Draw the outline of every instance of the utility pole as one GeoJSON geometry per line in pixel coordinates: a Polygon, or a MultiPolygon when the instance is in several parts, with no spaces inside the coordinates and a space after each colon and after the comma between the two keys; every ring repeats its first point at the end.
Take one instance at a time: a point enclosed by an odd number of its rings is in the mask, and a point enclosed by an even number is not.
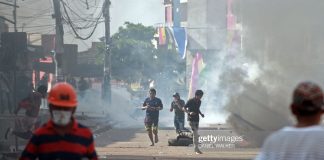
{"type": "Polygon", "coordinates": [[[14,0],[14,8],[13,12],[14,24],[14,31],[17,32],[17,14],[16,16],[17,10],[16,12],[17,4],[17,0],[14,0]]]}
{"type": "Polygon", "coordinates": [[[104,74],[102,88],[102,96],[103,100],[107,102],[109,106],[111,103],[111,82],[110,84],[111,78],[111,58],[110,47],[111,43],[110,34],[110,7],[111,3],[110,0],[105,0],[104,4],[103,5],[103,14],[105,18],[105,43],[106,47],[104,59],[104,74]]]}
{"type": "Polygon", "coordinates": [[[55,76],[54,83],[59,82],[64,80],[64,78],[62,74],[62,57],[64,53],[64,40],[63,35],[64,37],[64,32],[62,22],[62,17],[60,9],[60,0],[53,0],[54,7],[54,11],[53,18],[55,18],[56,29],[55,44],[54,56],[55,68],[55,76]]]}
{"type": "Polygon", "coordinates": [[[14,24],[14,31],[17,32],[17,25],[16,12],[16,8],[19,8],[19,6],[17,6],[17,0],[14,0],[14,4],[12,4],[4,2],[0,2],[0,4],[2,4],[14,7],[13,14],[14,21],[8,19],[4,17],[0,16],[0,18],[5,20],[13,24],[14,24]]]}

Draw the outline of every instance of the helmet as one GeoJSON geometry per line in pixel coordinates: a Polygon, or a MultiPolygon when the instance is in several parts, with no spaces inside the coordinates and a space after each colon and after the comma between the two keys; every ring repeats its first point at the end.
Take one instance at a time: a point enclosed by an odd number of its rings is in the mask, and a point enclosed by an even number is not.
{"type": "Polygon", "coordinates": [[[62,82],[54,85],[54,86],[50,91],[48,97],[48,103],[53,105],[61,107],[74,108],[77,106],[77,95],[74,89],[71,85],[67,83],[62,82]]]}

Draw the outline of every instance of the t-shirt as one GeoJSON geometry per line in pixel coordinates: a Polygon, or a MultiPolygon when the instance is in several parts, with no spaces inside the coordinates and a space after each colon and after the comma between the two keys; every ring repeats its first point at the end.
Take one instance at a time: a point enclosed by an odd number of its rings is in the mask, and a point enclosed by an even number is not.
{"type": "Polygon", "coordinates": [[[190,99],[189,99],[186,104],[185,107],[189,113],[192,112],[197,113],[194,115],[189,115],[188,113],[188,121],[200,122],[199,121],[199,116],[200,110],[201,100],[194,98],[190,99]]]}
{"type": "MultiPolygon", "coordinates": [[[[143,106],[147,106],[148,103],[150,107],[157,107],[155,108],[159,107],[163,108],[163,106],[162,102],[159,98],[155,97],[152,100],[150,97],[146,98],[143,104],[143,106]]],[[[159,110],[146,110],[146,116],[147,118],[158,119],[159,117],[159,110]]]]}
{"type": "Polygon", "coordinates": [[[79,123],[73,118],[73,126],[72,130],[64,135],[58,135],[51,120],[36,131],[34,133],[32,137],[27,145],[21,155],[20,160],[33,160],[38,158],[40,160],[59,160],[57,159],[65,160],[69,159],[70,160],[79,160],[83,159],[92,160],[98,160],[97,154],[95,150],[95,146],[93,136],[91,130],[79,123]]]}
{"type": "Polygon", "coordinates": [[[180,99],[179,98],[178,102],[172,101],[171,106],[174,110],[176,115],[183,116],[184,116],[184,113],[182,109],[185,105],[185,104],[184,100],[180,99]]]}
{"type": "Polygon", "coordinates": [[[256,158],[256,160],[315,160],[324,159],[324,150],[323,152],[324,144],[324,127],[319,125],[307,127],[302,128],[290,127],[286,127],[274,133],[267,138],[264,143],[260,153],[256,158]]]}

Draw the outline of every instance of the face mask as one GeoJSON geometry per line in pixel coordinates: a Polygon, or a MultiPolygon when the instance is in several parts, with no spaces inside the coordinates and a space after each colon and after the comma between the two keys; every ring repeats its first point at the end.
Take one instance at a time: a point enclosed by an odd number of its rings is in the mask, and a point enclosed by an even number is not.
{"type": "Polygon", "coordinates": [[[52,110],[52,119],[54,123],[55,124],[60,126],[64,126],[68,124],[71,120],[72,115],[72,111],[55,110],[54,110],[52,110]]]}

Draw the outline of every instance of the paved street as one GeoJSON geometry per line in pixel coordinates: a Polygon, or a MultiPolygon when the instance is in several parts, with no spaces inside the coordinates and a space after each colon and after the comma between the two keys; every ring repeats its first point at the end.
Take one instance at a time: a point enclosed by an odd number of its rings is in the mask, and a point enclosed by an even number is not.
{"type": "Polygon", "coordinates": [[[159,134],[160,138],[160,142],[153,147],[149,146],[149,142],[148,138],[144,129],[113,129],[109,131],[104,133],[96,138],[97,151],[102,159],[156,159],[219,159],[250,159],[254,158],[258,151],[258,149],[252,148],[243,148],[221,149],[216,149],[213,151],[206,151],[201,155],[196,155],[193,151],[193,147],[189,146],[189,147],[168,146],[167,142],[169,138],[175,137],[175,133],[173,130],[167,129],[160,130],[159,134]]]}

